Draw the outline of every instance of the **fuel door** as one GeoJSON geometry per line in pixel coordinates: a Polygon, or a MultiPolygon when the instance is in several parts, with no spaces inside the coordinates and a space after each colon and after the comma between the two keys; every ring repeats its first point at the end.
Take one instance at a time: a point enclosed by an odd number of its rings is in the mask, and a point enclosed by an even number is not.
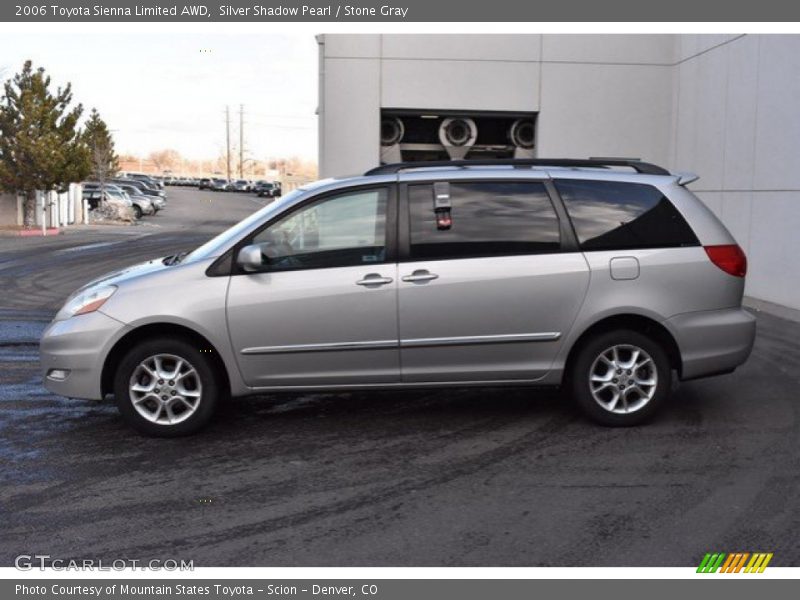
{"type": "Polygon", "coordinates": [[[631,280],[639,278],[640,268],[637,258],[630,256],[623,257],[612,257],[609,264],[611,278],[615,280],[631,280]]]}

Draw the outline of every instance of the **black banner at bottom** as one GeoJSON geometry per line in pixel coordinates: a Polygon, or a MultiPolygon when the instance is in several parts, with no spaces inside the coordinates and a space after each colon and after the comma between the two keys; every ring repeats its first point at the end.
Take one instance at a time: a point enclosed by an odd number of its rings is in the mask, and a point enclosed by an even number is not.
{"type": "Polygon", "coordinates": [[[245,580],[141,579],[121,580],[33,579],[0,581],[0,597],[5,600],[16,599],[82,600],[89,599],[116,600],[130,599],[143,600],[342,600],[346,598],[365,600],[441,600],[451,598],[461,600],[531,600],[543,597],[557,597],[632,598],[654,600],[684,597],[688,594],[725,594],[726,600],[767,594],[771,597],[796,597],[799,586],[797,580],[767,578],[698,575],[696,579],[575,580],[537,579],[466,580],[418,579],[393,579],[245,580]]]}

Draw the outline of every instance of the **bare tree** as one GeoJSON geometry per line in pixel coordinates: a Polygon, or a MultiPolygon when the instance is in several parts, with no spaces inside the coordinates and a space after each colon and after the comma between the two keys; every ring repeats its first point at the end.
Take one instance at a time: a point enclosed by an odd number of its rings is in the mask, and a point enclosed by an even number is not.
{"type": "Polygon", "coordinates": [[[111,134],[106,124],[100,116],[96,109],[92,109],[90,116],[85,125],[83,133],[84,141],[90,152],[91,170],[90,177],[100,183],[101,195],[101,202],[105,203],[105,189],[107,181],[115,177],[119,169],[119,164],[111,134]]]}
{"type": "Polygon", "coordinates": [[[177,167],[181,166],[183,159],[178,151],[171,149],[165,149],[150,153],[149,159],[160,173],[169,170],[173,170],[177,167]]]}

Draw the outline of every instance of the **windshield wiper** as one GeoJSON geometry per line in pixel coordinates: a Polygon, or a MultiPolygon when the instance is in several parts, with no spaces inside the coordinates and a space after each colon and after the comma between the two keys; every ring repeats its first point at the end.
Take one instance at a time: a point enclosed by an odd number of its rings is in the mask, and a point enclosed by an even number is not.
{"type": "Polygon", "coordinates": [[[183,252],[165,257],[162,261],[165,266],[171,266],[180,263],[188,254],[187,250],[183,252]]]}

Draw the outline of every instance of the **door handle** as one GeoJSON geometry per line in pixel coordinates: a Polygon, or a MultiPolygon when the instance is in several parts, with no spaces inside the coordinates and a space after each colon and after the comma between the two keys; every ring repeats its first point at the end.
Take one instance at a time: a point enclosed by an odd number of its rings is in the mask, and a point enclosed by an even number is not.
{"type": "Polygon", "coordinates": [[[366,275],[363,279],[357,281],[356,284],[362,286],[377,286],[389,284],[393,282],[393,279],[388,277],[383,277],[379,274],[375,273],[371,273],[366,275]]]}
{"type": "Polygon", "coordinates": [[[427,270],[424,269],[420,270],[416,270],[410,275],[402,277],[402,281],[407,282],[424,282],[434,280],[440,277],[436,274],[431,273],[427,270]]]}

